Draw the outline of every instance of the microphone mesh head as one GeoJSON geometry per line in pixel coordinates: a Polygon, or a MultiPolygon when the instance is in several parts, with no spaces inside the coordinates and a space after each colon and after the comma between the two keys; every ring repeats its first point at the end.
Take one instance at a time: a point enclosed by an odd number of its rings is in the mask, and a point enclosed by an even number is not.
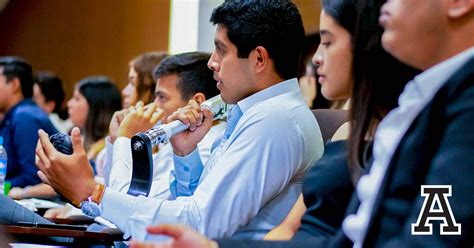
{"type": "Polygon", "coordinates": [[[70,136],[61,133],[57,133],[50,136],[50,140],[54,147],[60,152],[64,154],[70,155],[73,153],[72,142],[70,136]]]}

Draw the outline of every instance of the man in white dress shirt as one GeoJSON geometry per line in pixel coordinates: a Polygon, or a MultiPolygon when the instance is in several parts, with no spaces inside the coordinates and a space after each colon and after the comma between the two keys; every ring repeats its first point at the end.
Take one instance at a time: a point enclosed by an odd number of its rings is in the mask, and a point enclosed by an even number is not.
{"type": "Polygon", "coordinates": [[[101,205],[102,216],[117,225],[126,235],[138,240],[148,239],[145,227],[151,224],[168,223],[179,223],[187,225],[209,237],[236,237],[259,238],[276,225],[285,217],[301,192],[301,183],[304,175],[309,168],[323,153],[323,142],[317,122],[303,99],[296,77],[304,35],[301,17],[295,5],[288,0],[248,1],[233,0],[225,2],[214,10],[211,20],[217,27],[215,37],[215,49],[208,64],[212,70],[224,102],[235,105],[229,113],[227,128],[222,138],[217,140],[211,155],[205,166],[201,161],[197,145],[209,130],[212,122],[211,112],[201,109],[195,101],[171,115],[169,121],[179,119],[189,126],[188,130],[174,137],[171,141],[174,153],[174,167],[181,169],[177,175],[177,199],[171,200],[130,196],[102,186],[94,182],[91,173],[78,165],[87,164],[77,128],[71,133],[75,152],[70,156],[59,154],[51,145],[46,134],[42,133],[37,151],[42,178],[69,199],[76,203],[83,202],[88,205],[93,201],[101,205]],[[196,189],[187,187],[190,183],[198,182],[196,189]]]}
{"type": "MultiPolygon", "coordinates": [[[[210,57],[210,54],[198,52],[191,52],[170,56],[164,59],[154,71],[154,77],[157,83],[155,89],[155,106],[162,112],[161,119],[162,123],[167,123],[168,116],[179,108],[187,105],[188,101],[192,99],[200,103],[207,99],[219,94],[219,90],[215,87],[216,83],[206,65],[210,57]]],[[[114,121],[118,121],[123,118],[123,122],[111,125],[119,128],[111,128],[110,136],[106,139],[107,157],[106,171],[110,171],[110,177],[105,180],[107,186],[118,191],[127,192],[132,174],[132,164],[130,138],[137,132],[144,132],[156,123],[136,114],[136,110],[125,117],[114,116],[114,121]]],[[[170,186],[170,175],[172,179],[171,183],[175,182],[174,176],[171,144],[161,145],[158,152],[153,155],[153,181],[149,196],[167,199],[171,197],[170,186]]],[[[199,145],[202,160],[206,162],[210,155],[213,143],[223,132],[225,128],[225,121],[216,121],[208,134],[199,145]]]]}

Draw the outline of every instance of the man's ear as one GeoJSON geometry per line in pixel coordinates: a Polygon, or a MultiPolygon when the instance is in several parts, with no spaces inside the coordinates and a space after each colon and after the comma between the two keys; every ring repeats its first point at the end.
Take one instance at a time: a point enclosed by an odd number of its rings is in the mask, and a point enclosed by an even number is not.
{"type": "Polygon", "coordinates": [[[195,94],[192,99],[196,101],[199,105],[206,100],[206,98],[204,94],[200,92],[199,92],[195,94]]]}
{"type": "Polygon", "coordinates": [[[263,46],[257,46],[251,53],[255,62],[255,69],[257,73],[259,73],[265,70],[269,65],[270,64],[269,61],[270,60],[268,52],[263,46]]]}
{"type": "Polygon", "coordinates": [[[21,85],[20,81],[18,77],[14,77],[8,81],[8,84],[10,84],[14,93],[21,92],[19,93],[23,93],[21,91],[21,85]]]}
{"type": "Polygon", "coordinates": [[[469,14],[474,10],[474,0],[450,0],[448,1],[447,10],[447,14],[450,19],[455,19],[460,18],[469,14]]]}

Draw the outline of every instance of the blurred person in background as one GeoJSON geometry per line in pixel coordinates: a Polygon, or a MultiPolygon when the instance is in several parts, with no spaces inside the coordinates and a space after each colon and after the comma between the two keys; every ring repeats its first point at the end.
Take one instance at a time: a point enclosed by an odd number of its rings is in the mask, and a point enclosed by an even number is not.
{"type": "Polygon", "coordinates": [[[10,182],[12,187],[24,187],[42,182],[37,175],[37,169],[35,165],[35,151],[38,134],[38,129],[42,129],[51,135],[57,132],[45,112],[38,107],[31,99],[33,95],[33,86],[34,82],[33,78],[32,67],[24,59],[17,57],[0,57],[0,113],[4,113],[3,121],[0,124],[0,136],[3,137],[3,145],[7,152],[8,158],[6,181],[10,182]]]}
{"type": "Polygon", "coordinates": [[[318,82],[316,73],[317,67],[310,59],[305,66],[305,72],[303,76],[299,78],[299,83],[301,90],[303,96],[307,104],[310,109],[324,109],[329,108],[330,102],[325,96],[321,94],[321,84],[318,82]]]}
{"type": "Polygon", "coordinates": [[[68,133],[73,126],[72,122],[68,119],[69,120],[64,120],[59,117],[62,108],[62,104],[64,100],[65,96],[62,80],[56,75],[50,72],[37,72],[35,75],[35,83],[33,87],[33,99],[37,105],[41,108],[47,113],[50,120],[58,131],[62,133],[68,133]]]}
{"type": "Polygon", "coordinates": [[[140,55],[133,59],[129,64],[128,82],[126,86],[122,91],[123,101],[123,108],[125,109],[131,106],[134,106],[138,101],[142,101],[146,105],[154,100],[154,93],[156,81],[154,79],[153,75],[153,71],[156,67],[167,55],[165,52],[149,52],[140,55]]]}
{"type": "MultiPolygon", "coordinates": [[[[194,100],[200,104],[206,100],[219,94],[212,72],[206,67],[211,54],[199,52],[190,52],[170,56],[164,59],[154,71],[154,77],[156,81],[154,105],[149,110],[144,110],[144,103],[140,102],[131,112],[123,117],[123,122],[113,118],[111,125],[109,141],[114,143],[107,143],[107,156],[114,154],[110,164],[111,169],[110,180],[105,180],[107,185],[118,191],[127,192],[132,172],[132,167],[130,138],[136,133],[146,131],[156,124],[158,120],[152,116],[158,114],[162,123],[167,123],[168,116],[179,108],[185,107],[190,100],[194,100]],[[157,113],[152,114],[155,109],[157,113]]],[[[173,169],[173,154],[170,143],[160,144],[160,148],[153,158],[153,182],[149,197],[168,198],[176,192],[177,183],[173,169]],[[170,178],[172,183],[170,193],[170,178]]],[[[207,161],[211,153],[211,149],[215,140],[225,129],[225,122],[216,120],[206,137],[199,145],[202,161],[207,161]]]]}
{"type": "MultiPolygon", "coordinates": [[[[87,152],[87,157],[91,163],[97,179],[101,182],[105,164],[105,143],[104,139],[108,132],[108,127],[111,119],[114,112],[120,110],[122,104],[120,92],[114,83],[106,77],[102,76],[95,76],[82,79],[76,85],[73,96],[67,103],[69,116],[74,126],[79,127],[82,131],[85,148],[87,152]]],[[[10,196],[17,199],[36,197],[49,198],[57,196],[52,188],[45,184],[39,184],[34,186],[25,188],[20,192],[16,190],[11,193],[10,196]]]]}

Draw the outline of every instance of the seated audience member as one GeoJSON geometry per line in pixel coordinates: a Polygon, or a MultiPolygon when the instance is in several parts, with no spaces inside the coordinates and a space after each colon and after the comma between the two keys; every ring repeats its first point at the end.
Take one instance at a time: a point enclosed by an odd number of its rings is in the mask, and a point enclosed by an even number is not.
{"type": "Polygon", "coordinates": [[[310,109],[324,109],[329,108],[330,102],[325,96],[321,94],[321,85],[318,81],[316,71],[317,68],[310,59],[305,66],[305,73],[299,80],[299,84],[304,98],[307,104],[310,109]]]}
{"type": "Polygon", "coordinates": [[[114,113],[109,128],[109,137],[105,138],[106,144],[106,159],[104,171],[104,181],[106,185],[109,185],[109,179],[111,167],[113,159],[113,147],[112,145],[115,141],[118,128],[121,121],[129,110],[128,108],[135,105],[140,101],[146,105],[154,101],[155,81],[153,75],[153,71],[167,55],[163,52],[147,52],[136,57],[129,63],[128,82],[126,86],[121,92],[123,99],[122,104],[123,110],[114,113]]]}
{"type": "MultiPolygon", "coordinates": [[[[473,174],[474,132],[466,132],[474,121],[474,38],[471,34],[474,29],[474,7],[471,1],[438,0],[428,1],[404,0],[390,0],[381,9],[380,22],[384,29],[382,44],[385,49],[400,61],[425,71],[407,84],[399,99],[399,106],[390,112],[379,125],[374,136],[373,161],[368,173],[360,178],[348,209],[342,228],[332,239],[322,237],[290,242],[220,241],[219,245],[203,238],[187,228],[172,226],[149,228],[154,233],[169,234],[175,238],[173,247],[274,247],[278,245],[282,247],[349,247],[464,247],[474,244],[472,226],[474,214],[474,205],[471,200],[474,185],[468,175],[473,174]],[[443,188],[445,193],[427,207],[429,196],[425,194],[424,185],[443,188]],[[444,212],[444,220],[434,222],[430,218],[423,218],[424,214],[431,216],[444,212]],[[432,235],[416,235],[416,232],[432,231],[432,235]]],[[[143,247],[138,244],[131,247],[143,247]]]]}
{"type": "MultiPolygon", "coordinates": [[[[105,144],[104,139],[108,132],[108,127],[113,113],[121,108],[121,98],[120,93],[115,84],[107,78],[102,76],[85,78],[79,81],[75,88],[73,96],[67,103],[69,116],[74,126],[78,127],[82,130],[85,150],[87,151],[87,158],[93,164],[98,180],[103,181],[99,178],[102,178],[105,164],[105,144]]],[[[15,194],[16,198],[47,197],[54,197],[56,194],[52,188],[45,184],[40,184],[24,189],[21,194],[15,194]]]]}
{"type": "MultiPolygon", "coordinates": [[[[154,76],[157,80],[154,105],[162,112],[161,117],[162,123],[167,123],[168,116],[181,107],[185,107],[190,100],[194,100],[199,104],[212,97],[219,94],[212,72],[206,67],[211,54],[196,52],[175,55],[165,58],[159,66],[154,70],[154,76]]],[[[136,133],[145,131],[155,125],[157,120],[151,121],[153,109],[148,110],[149,115],[143,114],[143,104],[137,104],[137,108],[124,117],[117,132],[110,131],[111,141],[115,140],[115,136],[121,136],[115,142],[113,146],[108,147],[107,153],[111,153],[113,148],[114,159],[110,179],[110,187],[118,191],[127,192],[132,172],[132,167],[130,138],[136,133]]],[[[167,143],[160,148],[153,158],[153,182],[149,197],[158,197],[166,199],[171,197],[176,198],[178,183],[174,176],[172,150],[171,145],[167,143]],[[172,180],[170,186],[170,171],[172,180]]],[[[210,155],[213,143],[223,132],[225,128],[225,121],[215,121],[210,131],[198,145],[202,161],[206,162],[210,155]]],[[[179,185],[179,187],[188,187],[194,189],[197,185],[179,185]]]]}
{"type": "Polygon", "coordinates": [[[419,71],[402,64],[383,50],[380,40],[383,30],[378,23],[378,15],[382,3],[367,2],[365,6],[354,0],[324,0],[320,20],[321,42],[313,58],[313,62],[317,65],[317,72],[320,77],[322,86],[322,93],[327,99],[334,100],[351,99],[350,118],[350,137],[346,136],[347,141],[334,142],[327,144],[322,158],[316,162],[306,176],[303,186],[303,194],[285,220],[264,238],[270,240],[303,239],[309,236],[326,236],[333,235],[341,227],[345,212],[354,188],[353,183],[357,181],[370,159],[370,146],[376,127],[383,117],[398,104],[397,99],[407,82],[416,75],[419,71]]]}
{"type": "Polygon", "coordinates": [[[295,5],[289,1],[283,0],[240,2],[236,0],[225,2],[214,10],[211,21],[217,25],[215,40],[216,48],[208,63],[218,81],[217,85],[225,102],[234,105],[228,116],[228,124],[223,137],[217,141],[215,149],[204,168],[196,144],[201,141],[212,125],[212,115],[208,110],[200,109],[195,100],[171,115],[167,121],[179,119],[189,126],[189,130],[175,136],[171,141],[173,147],[176,178],[189,184],[198,181],[198,186],[191,196],[178,197],[172,200],[130,196],[110,189],[96,183],[88,166],[84,166],[88,161],[80,139],[80,132],[76,128],[71,132],[75,152],[70,156],[58,153],[52,146],[46,133],[40,131],[40,138],[38,150],[40,175],[58,191],[77,204],[86,200],[92,194],[103,193],[102,199],[96,199],[101,205],[102,216],[117,225],[125,234],[139,240],[146,239],[145,225],[161,223],[180,223],[188,225],[209,237],[240,237],[259,238],[282,220],[301,193],[301,180],[309,168],[322,154],[323,143],[316,120],[304,101],[295,78],[304,34],[301,17],[295,5]],[[184,173],[203,170],[191,175],[184,173]]]}
{"type": "Polygon", "coordinates": [[[33,76],[31,66],[21,58],[17,57],[0,57],[0,112],[5,114],[3,120],[0,124],[0,136],[3,137],[3,145],[7,152],[8,158],[6,181],[10,182],[12,187],[24,187],[37,184],[41,182],[37,175],[37,168],[35,168],[35,151],[38,134],[38,130],[42,129],[50,135],[58,132],[51,123],[46,113],[39,108],[31,99],[33,92],[33,76]]]}
{"type": "Polygon", "coordinates": [[[83,135],[84,147],[87,152],[87,158],[95,165],[96,175],[103,178],[105,163],[105,143],[104,139],[108,133],[110,122],[114,113],[121,109],[121,98],[120,93],[115,84],[107,78],[102,76],[85,78],[78,82],[72,98],[68,102],[68,110],[70,118],[75,126],[80,128],[83,135]]]}
{"type": "Polygon", "coordinates": [[[35,74],[35,81],[33,93],[33,99],[37,105],[41,108],[47,113],[50,120],[58,131],[62,133],[68,133],[73,126],[72,122],[68,119],[69,120],[62,120],[59,116],[65,95],[61,79],[57,76],[51,73],[47,72],[39,72],[35,74]]]}
{"type": "Polygon", "coordinates": [[[141,101],[145,104],[151,103],[154,99],[155,81],[153,75],[153,71],[156,67],[167,55],[165,52],[148,52],[138,56],[132,60],[129,64],[128,81],[126,87],[122,90],[123,104],[123,108],[125,109],[131,106],[135,106],[138,101],[141,101]]]}

